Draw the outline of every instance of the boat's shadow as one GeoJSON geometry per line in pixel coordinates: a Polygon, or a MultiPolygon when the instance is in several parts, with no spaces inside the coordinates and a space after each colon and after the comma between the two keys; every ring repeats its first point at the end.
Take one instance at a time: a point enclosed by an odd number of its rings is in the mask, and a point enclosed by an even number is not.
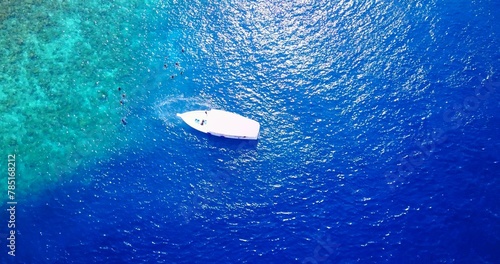
{"type": "Polygon", "coordinates": [[[211,147],[229,149],[237,151],[240,150],[253,150],[257,149],[258,144],[260,140],[251,140],[235,139],[223,137],[216,136],[201,132],[194,129],[190,127],[186,128],[188,132],[193,134],[200,139],[204,139],[211,147]]]}
{"type": "Polygon", "coordinates": [[[207,137],[207,142],[213,147],[229,149],[234,150],[254,150],[257,148],[258,142],[260,140],[249,140],[235,139],[220,137],[204,134],[203,136],[207,137]]]}

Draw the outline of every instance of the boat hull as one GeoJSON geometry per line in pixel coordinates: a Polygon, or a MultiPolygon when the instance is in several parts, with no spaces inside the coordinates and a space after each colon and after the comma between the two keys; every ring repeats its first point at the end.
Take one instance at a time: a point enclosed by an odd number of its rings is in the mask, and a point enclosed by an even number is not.
{"type": "Polygon", "coordinates": [[[260,124],[256,121],[242,116],[238,114],[221,110],[211,109],[213,110],[201,111],[193,111],[177,114],[189,126],[201,132],[221,137],[237,139],[253,140],[257,140],[260,132],[260,124]]]}

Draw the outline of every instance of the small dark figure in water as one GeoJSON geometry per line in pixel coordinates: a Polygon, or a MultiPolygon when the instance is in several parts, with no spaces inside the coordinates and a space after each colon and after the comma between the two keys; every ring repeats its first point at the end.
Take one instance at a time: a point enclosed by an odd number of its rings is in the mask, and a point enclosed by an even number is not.
{"type": "Polygon", "coordinates": [[[181,52],[185,53],[184,52],[186,51],[182,48],[181,52]]]}
{"type": "Polygon", "coordinates": [[[164,63],[163,68],[166,69],[167,67],[166,63],[165,65],[164,63]]]}
{"type": "Polygon", "coordinates": [[[118,91],[121,91],[121,87],[118,87],[118,91]]]}
{"type": "Polygon", "coordinates": [[[127,125],[127,123],[124,117],[123,119],[122,117],[121,121],[123,125],[127,125]]]}
{"type": "Polygon", "coordinates": [[[180,74],[183,75],[183,71],[181,71],[180,74]]]}
{"type": "Polygon", "coordinates": [[[177,62],[174,64],[177,66],[179,66],[179,63],[177,62]]]}
{"type": "Polygon", "coordinates": [[[125,98],[126,96],[126,94],[122,94],[122,98],[125,98]]]}
{"type": "Polygon", "coordinates": [[[120,99],[120,104],[123,105],[123,101],[121,100],[120,99]]]}
{"type": "Polygon", "coordinates": [[[173,75],[171,75],[171,79],[174,79],[176,77],[173,75]]]}

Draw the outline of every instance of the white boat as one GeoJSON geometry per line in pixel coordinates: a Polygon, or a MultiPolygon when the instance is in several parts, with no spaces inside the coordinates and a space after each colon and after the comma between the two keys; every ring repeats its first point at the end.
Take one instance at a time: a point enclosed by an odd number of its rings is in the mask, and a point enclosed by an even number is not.
{"type": "Polygon", "coordinates": [[[258,140],[260,125],[257,121],[244,117],[238,114],[220,110],[213,109],[205,111],[202,110],[186,112],[181,114],[177,114],[187,125],[201,132],[217,136],[236,139],[258,140]]]}

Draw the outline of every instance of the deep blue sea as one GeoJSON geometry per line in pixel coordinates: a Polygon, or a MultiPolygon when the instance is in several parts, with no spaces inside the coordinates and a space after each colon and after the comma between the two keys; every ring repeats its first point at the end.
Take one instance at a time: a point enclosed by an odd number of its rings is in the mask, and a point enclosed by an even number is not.
{"type": "Polygon", "coordinates": [[[368,0],[348,1],[306,0],[274,1],[92,0],[4,1],[0,3],[0,138],[2,174],[0,228],[0,263],[344,263],[500,263],[500,0],[453,1],[433,0],[383,1],[368,0]],[[215,108],[235,112],[261,122],[259,141],[237,141],[209,136],[190,129],[175,113],[215,108]],[[8,155],[15,155],[15,197],[8,197],[8,155]],[[15,226],[9,226],[12,210],[15,201],[15,226]],[[14,248],[9,248],[11,231],[15,232],[14,248]]]}

